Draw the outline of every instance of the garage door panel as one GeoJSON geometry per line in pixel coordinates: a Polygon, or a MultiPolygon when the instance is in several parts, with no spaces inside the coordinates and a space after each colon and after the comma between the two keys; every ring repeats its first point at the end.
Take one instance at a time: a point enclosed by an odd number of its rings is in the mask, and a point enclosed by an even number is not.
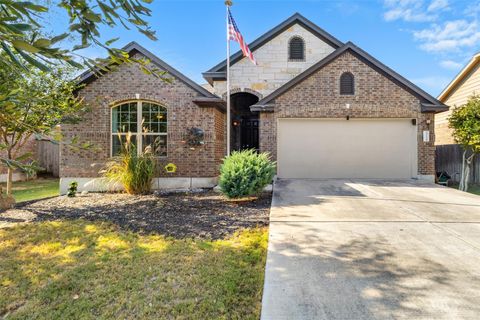
{"type": "Polygon", "coordinates": [[[280,119],[278,123],[278,174],[280,178],[411,178],[414,172],[416,153],[416,127],[412,125],[410,120],[404,119],[387,120],[383,119],[362,120],[285,119],[280,119]]]}

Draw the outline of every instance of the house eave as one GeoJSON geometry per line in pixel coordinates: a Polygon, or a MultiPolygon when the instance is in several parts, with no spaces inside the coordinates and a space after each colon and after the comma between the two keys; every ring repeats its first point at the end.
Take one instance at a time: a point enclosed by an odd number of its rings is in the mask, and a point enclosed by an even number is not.
{"type": "Polygon", "coordinates": [[[213,107],[223,112],[227,111],[226,110],[226,102],[222,99],[218,97],[198,97],[193,100],[193,102],[198,106],[204,108],[209,108],[213,107]]]}
{"type": "Polygon", "coordinates": [[[449,107],[443,104],[434,104],[422,103],[421,106],[421,112],[424,113],[439,113],[444,112],[449,110],[449,107]]]}
{"type": "Polygon", "coordinates": [[[206,72],[202,73],[202,75],[207,82],[211,85],[213,85],[213,82],[216,81],[225,81],[226,79],[226,72],[224,71],[220,71],[218,72],[206,72]]]}
{"type": "Polygon", "coordinates": [[[470,73],[480,61],[480,53],[477,53],[470,61],[455,77],[440,94],[437,99],[443,102],[444,102],[448,99],[458,86],[458,85],[462,83],[463,79],[469,75],[470,73]]]}
{"type": "Polygon", "coordinates": [[[408,91],[427,104],[440,106],[439,107],[441,111],[443,105],[444,104],[408,80],[397,73],[351,42],[349,41],[343,46],[339,48],[309,68],[286,83],[285,84],[262,99],[256,104],[261,105],[267,105],[286,92],[310,76],[336,59],[341,55],[348,50],[376,70],[381,73],[401,87],[408,91]]]}

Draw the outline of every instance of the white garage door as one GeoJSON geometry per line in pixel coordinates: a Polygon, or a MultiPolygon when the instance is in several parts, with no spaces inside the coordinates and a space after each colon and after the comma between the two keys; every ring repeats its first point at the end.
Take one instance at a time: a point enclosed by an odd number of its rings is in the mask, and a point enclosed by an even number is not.
{"type": "Polygon", "coordinates": [[[278,177],[283,178],[361,178],[384,179],[413,178],[416,174],[417,162],[416,157],[417,151],[416,128],[409,119],[342,119],[278,119],[277,143],[278,149],[278,177]]]}

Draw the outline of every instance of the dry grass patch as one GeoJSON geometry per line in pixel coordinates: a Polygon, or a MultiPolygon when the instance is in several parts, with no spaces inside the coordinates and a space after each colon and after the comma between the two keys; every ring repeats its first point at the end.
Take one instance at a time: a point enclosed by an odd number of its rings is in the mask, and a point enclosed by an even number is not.
{"type": "Polygon", "coordinates": [[[13,319],[165,319],[259,319],[267,241],[267,228],[241,231],[224,240],[200,240],[167,238],[157,235],[144,235],[119,229],[108,223],[75,220],[68,221],[33,223],[0,230],[0,318],[13,319]]]}

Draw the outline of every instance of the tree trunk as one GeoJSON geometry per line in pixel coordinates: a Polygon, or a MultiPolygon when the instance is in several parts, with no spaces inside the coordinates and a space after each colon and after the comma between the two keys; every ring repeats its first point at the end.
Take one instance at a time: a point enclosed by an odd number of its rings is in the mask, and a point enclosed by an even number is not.
{"type": "Polygon", "coordinates": [[[469,184],[468,186],[470,175],[470,168],[473,161],[473,159],[475,155],[475,153],[472,153],[472,155],[466,159],[466,169],[464,185],[464,189],[463,191],[467,192],[468,190],[469,184]]]}
{"type": "Polygon", "coordinates": [[[466,155],[467,151],[465,148],[462,157],[462,164],[461,175],[459,185],[459,190],[464,191],[465,179],[465,170],[466,170],[465,166],[466,160],[466,155]]]}
{"type": "Polygon", "coordinates": [[[7,195],[11,195],[12,191],[13,175],[13,169],[10,167],[8,167],[7,176],[7,184],[6,193],[7,195]]]}
{"type": "Polygon", "coordinates": [[[462,173],[459,185],[459,190],[464,191],[468,191],[468,187],[470,172],[471,164],[472,164],[475,153],[473,153],[473,151],[471,155],[467,157],[467,150],[464,150],[462,160],[462,173]]]}

